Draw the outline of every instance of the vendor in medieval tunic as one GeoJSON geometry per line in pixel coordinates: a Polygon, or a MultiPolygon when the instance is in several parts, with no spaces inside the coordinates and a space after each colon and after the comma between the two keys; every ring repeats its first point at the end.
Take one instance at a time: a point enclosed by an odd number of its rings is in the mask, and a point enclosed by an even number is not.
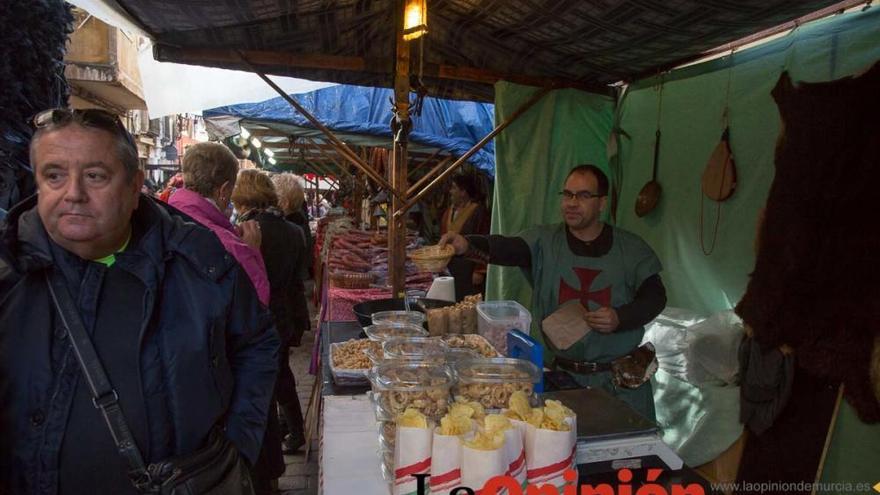
{"type": "MultiPolygon", "coordinates": [[[[580,385],[604,388],[625,401],[650,420],[655,418],[650,380],[635,388],[614,387],[610,370],[610,362],[636,351],[642,339],[645,325],[661,312],[666,302],[665,289],[659,275],[661,263],[651,248],[635,234],[602,222],[600,218],[607,205],[608,181],[604,173],[594,165],[580,165],[571,170],[560,193],[563,223],[529,228],[516,237],[446,235],[440,243],[454,245],[456,254],[485,260],[493,264],[522,267],[533,288],[532,317],[537,326],[562,304],[574,299],[579,300],[588,311],[585,317],[592,330],[566,350],[547,349],[547,365],[569,372],[580,385]]],[[[541,335],[533,335],[540,340],[550,342],[541,335]]]]}
{"type": "MultiPolygon", "coordinates": [[[[450,191],[450,205],[446,210],[441,219],[441,234],[454,233],[465,235],[473,234],[488,235],[490,228],[490,216],[488,211],[482,203],[482,195],[475,176],[466,174],[453,176],[450,191]]],[[[484,262],[472,260],[464,257],[455,257],[450,261],[448,268],[455,281],[455,292],[457,301],[462,301],[467,296],[483,292],[486,270],[486,266],[484,262]]]]}

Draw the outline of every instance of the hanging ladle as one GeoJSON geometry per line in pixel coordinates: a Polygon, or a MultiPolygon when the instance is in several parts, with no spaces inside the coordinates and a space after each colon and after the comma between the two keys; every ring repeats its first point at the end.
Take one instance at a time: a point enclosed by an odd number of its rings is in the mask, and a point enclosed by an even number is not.
{"type": "Polygon", "coordinates": [[[662,188],[660,184],[657,180],[657,175],[661,134],[658,126],[654,147],[652,180],[648,182],[643,186],[638,195],[635,208],[637,216],[642,217],[646,215],[656,208],[662,193],[662,188]]]}

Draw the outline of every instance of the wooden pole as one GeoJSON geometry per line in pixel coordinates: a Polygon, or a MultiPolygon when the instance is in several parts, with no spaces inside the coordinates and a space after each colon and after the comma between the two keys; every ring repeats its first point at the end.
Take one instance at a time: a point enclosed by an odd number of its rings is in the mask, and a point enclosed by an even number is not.
{"type": "Polygon", "coordinates": [[[449,156],[441,160],[437,165],[418,181],[408,189],[407,196],[410,197],[417,192],[440,171],[444,169],[452,160],[453,156],[449,156]]]}
{"type": "Polygon", "coordinates": [[[336,165],[342,174],[348,177],[353,177],[353,175],[334,158],[321,147],[311,138],[306,138],[308,142],[318,150],[320,154],[326,158],[329,161],[336,165]]]}
{"type": "Polygon", "coordinates": [[[529,109],[553,88],[543,88],[536,91],[529,100],[528,100],[515,111],[503,122],[459,158],[448,168],[423,189],[417,193],[406,202],[400,210],[395,209],[393,216],[395,219],[401,217],[426,194],[445,180],[460,166],[471,156],[484,146],[499,133],[529,109]]]}
{"type": "Polygon", "coordinates": [[[398,192],[393,190],[392,185],[377,173],[370,168],[366,163],[361,162],[360,157],[349,148],[324,125],[293,98],[285,92],[263,73],[258,71],[244,56],[242,53],[239,53],[241,60],[250,67],[251,71],[255,73],[279,94],[284,99],[307,119],[314,126],[324,134],[330,144],[344,157],[350,161],[358,168],[365,172],[373,180],[396,196],[398,192]]]}
{"type": "MultiPolygon", "coordinates": [[[[405,192],[407,188],[407,141],[410,123],[409,118],[409,99],[410,47],[408,42],[403,39],[403,28],[405,0],[395,0],[395,13],[396,53],[394,87],[394,94],[396,114],[392,124],[393,140],[390,173],[392,192],[396,193],[391,198],[391,212],[397,211],[405,206],[405,192]]],[[[389,247],[389,275],[393,297],[405,297],[406,227],[404,216],[389,215],[388,243],[389,247]]]]}
{"type": "Polygon", "coordinates": [[[413,179],[415,172],[419,170],[430,162],[440,154],[442,150],[439,149],[436,151],[416,166],[411,170],[409,170],[408,177],[413,179]]]}

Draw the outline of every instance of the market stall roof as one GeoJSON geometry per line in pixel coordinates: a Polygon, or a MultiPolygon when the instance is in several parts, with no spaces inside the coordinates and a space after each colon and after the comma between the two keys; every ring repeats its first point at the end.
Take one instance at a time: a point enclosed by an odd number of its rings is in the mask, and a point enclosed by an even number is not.
{"type": "MultiPolygon", "coordinates": [[[[390,148],[393,140],[388,118],[392,113],[393,90],[383,88],[371,88],[359,86],[340,85],[296,95],[299,103],[344,141],[353,145],[390,148]]],[[[213,134],[225,138],[239,133],[237,124],[245,126],[251,134],[257,136],[265,146],[271,148],[279,161],[294,161],[297,153],[307,153],[310,149],[297,145],[307,142],[307,138],[320,140],[323,134],[312,126],[302,114],[296,111],[281,97],[260,102],[219,107],[202,111],[213,134]]],[[[420,114],[412,114],[413,129],[409,135],[409,150],[416,159],[436,153],[457,157],[462,155],[494,128],[494,104],[451,100],[425,97],[420,114]]],[[[468,160],[475,166],[494,176],[494,144],[489,143],[468,160]]],[[[337,155],[330,148],[326,155],[337,155]]],[[[315,156],[314,160],[323,161],[321,156],[315,156]]]]}
{"type": "MultiPolygon", "coordinates": [[[[710,49],[794,19],[838,2],[834,0],[590,0],[537,1],[533,0],[429,0],[428,5],[428,36],[424,37],[424,82],[433,95],[488,100],[493,98],[492,84],[499,79],[539,86],[568,86],[603,92],[611,82],[630,80],[693,58],[710,49]]],[[[259,70],[269,73],[325,81],[391,88],[394,74],[394,1],[324,0],[281,2],[250,0],[220,0],[189,2],[173,0],[116,0],[123,10],[154,38],[157,60],[229,68],[245,68],[236,51],[242,49],[259,70]]],[[[415,62],[422,48],[411,42],[415,62]]]]}

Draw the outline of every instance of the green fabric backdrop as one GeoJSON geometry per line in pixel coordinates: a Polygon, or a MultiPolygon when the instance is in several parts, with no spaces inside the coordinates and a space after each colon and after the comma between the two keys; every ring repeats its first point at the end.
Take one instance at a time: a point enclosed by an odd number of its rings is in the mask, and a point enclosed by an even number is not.
{"type": "MultiPolygon", "coordinates": [[[[659,207],[647,217],[638,219],[633,210],[638,191],[650,178],[658,105],[657,80],[641,81],[631,86],[616,109],[619,125],[630,137],[621,140],[620,180],[621,198],[617,224],[642,236],[655,249],[664,265],[663,277],[668,291],[669,305],[708,312],[732,307],[741,298],[754,262],[753,243],[757,213],[765,199],[774,176],[774,149],[779,129],[779,114],[770,93],[783,69],[789,71],[794,81],[819,81],[835,79],[860,72],[880,59],[880,6],[806,24],[787,36],[728,57],[678,70],[665,76],[661,122],[662,138],[658,178],[664,189],[659,207]],[[700,180],[705,163],[720,138],[728,75],[731,81],[729,113],[732,145],[738,172],[738,188],[731,199],[723,204],[715,251],[709,256],[703,256],[699,242],[700,180]]],[[[530,225],[560,221],[558,192],[570,167],[587,161],[607,169],[606,140],[612,126],[615,109],[610,99],[571,90],[553,91],[496,139],[497,176],[492,216],[492,232],[511,236],[530,225]]],[[[877,482],[864,476],[877,465],[880,425],[864,425],[845,407],[837,426],[822,478],[822,482],[877,482]]],[[[530,308],[530,289],[518,269],[489,267],[488,299],[513,299],[530,308]]],[[[526,100],[534,89],[501,82],[496,85],[496,122],[500,122],[526,100]]],[[[710,242],[716,206],[708,200],[703,204],[706,238],[710,242]]]]}
{"type": "MultiPolygon", "coordinates": [[[[681,69],[665,76],[661,121],[662,135],[658,179],[664,189],[659,207],[649,215],[639,219],[634,212],[635,199],[641,187],[650,179],[658,106],[656,80],[639,81],[628,88],[617,109],[620,127],[630,136],[620,141],[621,199],[617,217],[619,225],[640,235],[656,250],[665,268],[662,275],[668,291],[669,305],[707,312],[730,308],[741,298],[754,262],[753,243],[757,213],[764,202],[774,175],[773,152],[779,129],[779,114],[770,93],[783,69],[789,71],[795,81],[817,81],[835,79],[861,71],[880,58],[880,8],[874,7],[807,24],[786,36],[757,47],[721,59],[681,69]],[[706,162],[720,138],[728,77],[730,77],[730,113],[731,141],[738,171],[738,185],[733,197],[722,205],[715,252],[705,257],[700,248],[699,225],[701,201],[700,178],[706,162]]],[[[606,140],[612,126],[614,110],[610,99],[573,90],[553,91],[496,138],[496,177],[492,232],[511,236],[529,225],[560,221],[558,193],[568,168],[589,161],[607,169],[606,140]]],[[[488,299],[515,299],[528,307],[530,290],[518,270],[493,267],[489,271],[488,299]]],[[[496,84],[496,122],[502,122],[534,89],[503,82],[496,84]]],[[[716,203],[704,201],[704,230],[708,246],[715,223],[716,203]]]]}
{"type": "MultiPolygon", "coordinates": [[[[496,137],[496,168],[495,191],[492,209],[492,233],[514,235],[528,226],[561,221],[558,194],[561,190],[568,170],[578,164],[593,163],[607,170],[605,142],[612,126],[614,103],[613,99],[575,90],[557,90],[549,93],[496,137]]],[[[517,300],[526,307],[530,307],[530,288],[519,269],[490,266],[488,275],[487,300],[517,300]]],[[[496,86],[495,121],[500,123],[530,97],[536,89],[500,81],[496,86]]]]}

